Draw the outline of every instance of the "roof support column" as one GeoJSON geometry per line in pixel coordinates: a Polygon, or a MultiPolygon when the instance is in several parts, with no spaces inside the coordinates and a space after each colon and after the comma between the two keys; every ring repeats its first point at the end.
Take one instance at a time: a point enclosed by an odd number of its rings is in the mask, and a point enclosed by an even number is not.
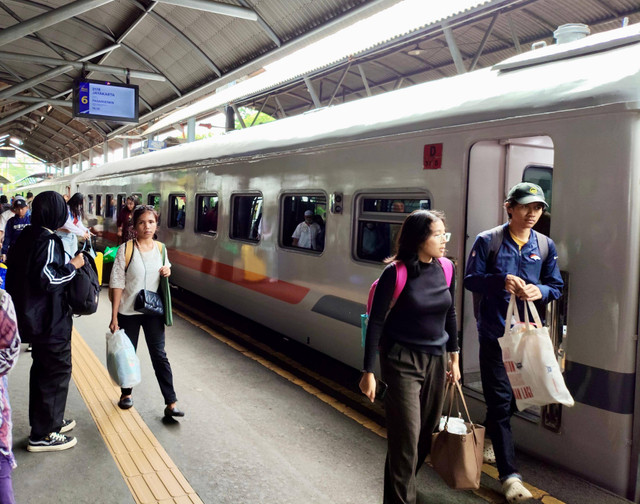
{"type": "Polygon", "coordinates": [[[106,139],[103,143],[103,161],[105,164],[108,163],[108,142],[106,139]]]}
{"type": "MultiPolygon", "coordinates": [[[[240,114],[238,109],[236,105],[234,104],[231,105],[235,113],[235,115],[240,123],[242,129],[244,129],[246,128],[246,124],[244,122],[242,115],[240,114]]],[[[235,122],[234,125],[235,127],[235,122]]]]}
{"type": "Polygon", "coordinates": [[[129,156],[129,140],[127,139],[123,139],[122,142],[123,155],[123,159],[127,159],[129,156]]]}
{"type": "Polygon", "coordinates": [[[513,21],[513,19],[510,13],[507,16],[511,33],[512,38],[514,42],[514,45],[518,54],[522,54],[522,51],[513,21]]]}
{"type": "Polygon", "coordinates": [[[91,147],[89,148],[88,157],[88,166],[89,170],[91,168],[93,164],[93,160],[94,154],[93,147],[91,147]]]}
{"type": "Polygon", "coordinates": [[[452,31],[448,25],[448,24],[443,22],[442,24],[444,35],[455,65],[458,72],[458,74],[466,73],[467,71],[461,54],[454,37],[452,31]]]}
{"type": "Polygon", "coordinates": [[[372,96],[368,82],[365,72],[363,68],[359,63],[357,66],[362,79],[363,84],[365,88],[368,97],[372,96]]]}
{"type": "Polygon", "coordinates": [[[187,142],[190,143],[195,141],[196,139],[196,120],[195,116],[189,118],[187,124],[187,142]]]}
{"type": "Polygon", "coordinates": [[[314,104],[315,108],[319,108],[322,106],[319,98],[318,97],[311,81],[306,75],[303,79],[306,85],[310,95],[314,104]]]}
{"type": "Polygon", "coordinates": [[[228,104],[225,108],[225,132],[233,131],[235,128],[235,111],[233,107],[229,105],[228,104]]]}

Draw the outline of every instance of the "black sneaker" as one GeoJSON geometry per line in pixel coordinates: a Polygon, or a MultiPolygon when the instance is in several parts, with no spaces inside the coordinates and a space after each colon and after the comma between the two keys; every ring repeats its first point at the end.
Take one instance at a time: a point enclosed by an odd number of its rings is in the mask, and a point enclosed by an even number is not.
{"type": "Polygon", "coordinates": [[[59,433],[53,432],[43,438],[36,440],[30,438],[26,449],[31,452],[62,451],[71,448],[76,445],[77,441],[75,437],[66,436],[59,433]]]}
{"type": "Polygon", "coordinates": [[[26,352],[31,352],[32,350],[32,345],[33,344],[29,343],[26,349],[26,352]]]}
{"type": "Polygon", "coordinates": [[[63,423],[59,431],[62,434],[71,431],[76,425],[76,421],[73,419],[63,419],[63,423]]]}

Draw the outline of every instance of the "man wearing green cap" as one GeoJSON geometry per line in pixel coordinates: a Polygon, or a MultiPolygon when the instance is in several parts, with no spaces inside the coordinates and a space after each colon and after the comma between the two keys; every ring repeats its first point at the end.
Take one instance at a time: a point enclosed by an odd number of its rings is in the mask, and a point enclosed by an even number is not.
{"type": "Polygon", "coordinates": [[[464,281],[464,286],[480,299],[476,316],[480,347],[479,355],[482,386],[487,406],[486,429],[492,443],[499,474],[505,496],[510,503],[523,502],[532,498],[531,493],[525,488],[515,463],[514,445],[510,423],[510,418],[516,410],[515,400],[502,359],[502,354],[498,339],[504,335],[506,314],[511,295],[515,294],[519,300],[519,309],[525,309],[521,301],[537,301],[544,303],[560,298],[563,282],[557,263],[557,254],[555,245],[551,239],[532,230],[547,206],[543,191],[539,186],[531,183],[520,183],[511,188],[504,205],[509,217],[508,223],[479,234],[476,238],[467,263],[464,281]]]}

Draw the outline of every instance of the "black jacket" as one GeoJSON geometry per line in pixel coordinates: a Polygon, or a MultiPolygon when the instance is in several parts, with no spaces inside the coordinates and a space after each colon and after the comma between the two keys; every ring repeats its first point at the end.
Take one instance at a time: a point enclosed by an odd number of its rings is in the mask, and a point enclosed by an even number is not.
{"type": "Polygon", "coordinates": [[[65,264],[64,248],[60,238],[51,231],[62,226],[66,220],[67,214],[66,204],[61,195],[52,191],[48,191],[38,195],[33,201],[32,225],[25,228],[9,251],[7,262],[6,289],[12,296],[16,310],[21,338],[26,342],[61,342],[70,339],[72,324],[71,313],[67,300],[66,289],[70,280],[76,275],[74,265],[65,264]]]}

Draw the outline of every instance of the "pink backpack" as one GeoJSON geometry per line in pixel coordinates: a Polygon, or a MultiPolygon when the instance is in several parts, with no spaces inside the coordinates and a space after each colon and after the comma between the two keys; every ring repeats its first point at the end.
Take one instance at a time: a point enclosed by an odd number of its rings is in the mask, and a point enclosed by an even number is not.
{"type": "MultiPolygon", "coordinates": [[[[405,264],[401,260],[393,263],[396,268],[396,282],[390,308],[394,306],[406,283],[407,277],[407,270],[405,264]]],[[[372,284],[369,291],[368,300],[365,313],[361,315],[361,344],[364,349],[369,316],[375,292],[379,279],[376,279],[372,284]]],[[[450,287],[453,275],[453,263],[447,258],[443,257],[438,259],[444,271],[447,286],[450,287]]]]}
{"type": "MultiPolygon", "coordinates": [[[[396,283],[390,307],[391,309],[394,305],[405,286],[407,278],[407,270],[405,264],[399,260],[393,263],[396,268],[396,283]]],[[[451,286],[453,271],[453,264],[447,257],[437,258],[443,268],[447,285],[449,287],[451,286]]],[[[376,279],[372,284],[369,291],[368,300],[366,308],[366,315],[369,315],[376,289],[379,279],[376,279]]]]}

